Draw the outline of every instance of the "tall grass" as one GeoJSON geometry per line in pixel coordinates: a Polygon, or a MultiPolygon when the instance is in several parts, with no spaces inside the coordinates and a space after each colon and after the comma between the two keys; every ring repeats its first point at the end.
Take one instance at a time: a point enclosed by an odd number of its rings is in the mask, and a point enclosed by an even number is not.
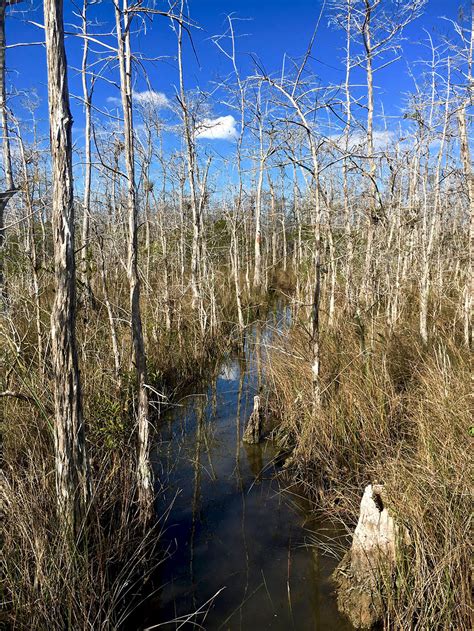
{"type": "Polygon", "coordinates": [[[279,421],[278,438],[292,453],[289,463],[291,474],[320,507],[338,513],[349,526],[357,520],[359,503],[365,485],[375,481],[385,484],[389,507],[397,520],[409,529],[411,544],[397,566],[396,575],[381,583],[380,589],[386,608],[386,625],[393,629],[470,629],[473,611],[470,593],[470,562],[472,550],[469,537],[473,495],[470,483],[472,479],[470,388],[469,353],[456,340],[441,312],[437,332],[430,347],[423,346],[418,336],[416,319],[408,311],[395,330],[389,330],[382,318],[372,321],[368,339],[362,340],[358,323],[342,316],[333,329],[324,331],[322,361],[324,380],[322,409],[314,416],[311,406],[310,356],[307,332],[297,322],[269,353],[267,381],[271,390],[271,406],[279,421]]]}
{"type": "Polygon", "coordinates": [[[119,629],[143,595],[142,585],[146,576],[154,571],[166,554],[160,547],[161,520],[145,531],[136,517],[132,451],[117,447],[112,451],[102,444],[96,449],[90,445],[92,497],[79,537],[75,540],[64,530],[57,514],[51,429],[47,418],[35,413],[26,402],[14,402],[7,406],[11,418],[15,419],[14,428],[3,427],[5,438],[5,460],[1,494],[4,513],[2,542],[3,548],[3,620],[5,627],[15,629],[119,629]]]}
{"type": "MultiPolygon", "coordinates": [[[[21,397],[3,397],[2,433],[4,440],[1,498],[3,514],[2,546],[3,610],[2,623],[5,628],[24,630],[104,630],[125,628],[135,609],[153,590],[157,569],[168,553],[162,546],[160,535],[166,516],[161,514],[145,530],[136,511],[134,416],[135,392],[128,320],[117,318],[118,335],[121,347],[122,370],[119,383],[114,373],[107,315],[98,289],[93,303],[80,302],[77,325],[87,443],[90,465],[92,497],[79,537],[73,540],[62,528],[56,508],[52,414],[52,375],[49,356],[38,358],[35,328],[21,295],[12,292],[9,313],[2,334],[9,369],[8,380],[12,392],[21,392],[21,397]]],[[[227,292],[223,288],[218,298],[219,329],[203,336],[186,295],[179,306],[181,315],[168,332],[155,318],[155,312],[145,304],[145,320],[148,324],[148,363],[152,424],[157,428],[161,401],[168,400],[194,380],[234,341],[234,316],[227,292]]],[[[51,296],[44,294],[42,299],[45,310],[45,332],[51,296]]],[[[128,299],[116,291],[113,296],[114,304],[119,305],[128,299]]],[[[156,479],[157,493],[167,480],[156,479]]]]}

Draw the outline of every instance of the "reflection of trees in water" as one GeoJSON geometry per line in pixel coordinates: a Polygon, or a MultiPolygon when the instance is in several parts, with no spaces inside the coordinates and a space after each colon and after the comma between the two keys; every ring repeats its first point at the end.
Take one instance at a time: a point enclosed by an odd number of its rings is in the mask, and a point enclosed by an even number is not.
{"type": "Polygon", "coordinates": [[[241,366],[241,358],[239,357],[237,361],[231,359],[222,366],[218,376],[222,380],[227,381],[236,382],[239,377],[239,373],[243,371],[240,370],[241,366]]]}
{"type": "MultiPolygon", "coordinates": [[[[200,397],[196,401],[195,411],[197,423],[195,447],[193,462],[194,474],[194,481],[192,505],[192,522],[190,540],[190,576],[191,586],[195,585],[194,567],[195,539],[197,523],[200,519],[201,489],[201,449],[203,437],[203,427],[204,419],[205,399],[200,397]]],[[[195,591],[193,587],[192,593],[193,601],[193,607],[197,606],[195,591]]]]}
{"type": "Polygon", "coordinates": [[[255,351],[257,371],[257,391],[260,395],[262,388],[262,343],[262,330],[260,321],[257,321],[255,329],[255,351]]]}
{"type": "Polygon", "coordinates": [[[259,445],[254,445],[246,443],[243,443],[245,450],[249,466],[255,478],[255,482],[260,482],[262,478],[262,474],[264,465],[263,454],[263,448],[259,445]]]}

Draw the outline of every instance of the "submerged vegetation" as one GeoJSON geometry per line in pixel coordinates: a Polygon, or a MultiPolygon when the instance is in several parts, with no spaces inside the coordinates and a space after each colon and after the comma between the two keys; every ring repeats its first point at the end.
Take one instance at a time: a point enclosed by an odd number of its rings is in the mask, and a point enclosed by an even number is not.
{"type": "Polygon", "coordinates": [[[73,8],[59,0],[44,0],[44,14],[24,0],[36,19],[25,18],[20,1],[0,2],[0,100],[3,146],[1,210],[2,407],[3,623],[11,629],[121,629],[154,582],[169,551],[161,542],[168,509],[162,500],[168,480],[153,469],[151,454],[165,409],[188,387],[201,381],[231,349],[242,347],[249,325],[268,311],[276,293],[291,313],[291,323],[273,336],[264,353],[263,379],[253,418],[258,425],[248,442],[258,441],[264,414],[271,417],[273,438],[286,455],[284,483],[301,488],[316,510],[337,517],[350,529],[356,524],[362,492],[369,483],[383,484],[388,510],[409,534],[409,544],[399,551],[394,572],[377,574],[377,596],[383,604],[383,625],[395,629],[469,629],[472,621],[470,521],[472,493],[470,374],[474,189],[469,140],[473,31],[464,14],[443,22],[447,35],[431,35],[408,70],[406,89],[397,113],[386,114],[373,76],[396,71],[406,37],[431,9],[427,0],[332,0],[324,4],[304,55],[271,74],[255,56],[250,67],[241,61],[239,19],[230,14],[221,34],[209,38],[227,74],[209,94],[191,83],[190,70],[199,29],[186,2],[88,3],[73,8]],[[25,43],[19,23],[35,29],[43,17],[48,94],[23,93],[6,70],[25,43]],[[334,76],[317,76],[313,54],[323,22],[340,43],[341,64],[334,76]],[[172,57],[174,96],[153,89],[156,56],[172,57]],[[166,25],[168,51],[139,46],[166,25]],[[72,109],[81,134],[73,142],[72,109]],[[69,84],[81,94],[71,106],[69,84]],[[44,122],[43,100],[49,107],[49,125],[44,122]]]}

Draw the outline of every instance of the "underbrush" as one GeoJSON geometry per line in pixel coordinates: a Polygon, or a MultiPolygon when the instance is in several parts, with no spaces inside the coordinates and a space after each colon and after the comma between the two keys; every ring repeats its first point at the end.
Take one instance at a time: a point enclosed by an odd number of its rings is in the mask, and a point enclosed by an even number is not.
{"type": "Polygon", "coordinates": [[[73,540],[62,527],[56,513],[56,496],[52,462],[45,462],[36,448],[33,452],[25,453],[20,474],[11,475],[11,464],[7,469],[2,490],[2,502],[5,512],[3,528],[3,580],[4,612],[3,621],[6,628],[19,629],[93,629],[108,630],[121,628],[139,601],[147,575],[152,574],[164,559],[165,553],[160,547],[160,521],[145,532],[136,515],[134,504],[136,493],[130,474],[132,466],[125,455],[114,459],[113,466],[92,458],[91,465],[95,472],[92,478],[92,498],[78,538],[73,540]]]}
{"type": "MultiPolygon", "coordinates": [[[[8,323],[3,332],[9,369],[5,385],[11,394],[3,398],[2,432],[4,440],[4,461],[1,497],[4,517],[2,541],[3,612],[2,625],[10,629],[97,630],[121,629],[143,599],[153,593],[157,568],[167,555],[160,536],[166,515],[156,515],[153,523],[145,528],[137,515],[135,478],[136,444],[134,421],[135,381],[127,322],[117,318],[117,333],[120,343],[121,369],[119,375],[113,369],[110,332],[106,311],[98,294],[94,304],[80,304],[77,324],[87,446],[90,465],[91,500],[79,535],[75,539],[62,529],[56,508],[52,414],[54,409],[52,373],[48,355],[38,358],[35,323],[28,316],[21,301],[11,301],[8,323]]],[[[147,332],[148,378],[150,389],[150,419],[153,425],[159,423],[160,402],[169,400],[201,375],[236,338],[231,304],[223,299],[218,304],[217,328],[203,335],[196,317],[185,299],[182,306],[182,321],[176,321],[169,331],[162,324],[147,332]]],[[[156,479],[157,492],[166,486],[166,480],[156,479]]],[[[152,322],[152,314],[145,313],[144,321],[152,322]]]]}
{"type": "Polygon", "coordinates": [[[473,610],[470,593],[470,568],[471,548],[469,540],[472,493],[468,480],[472,479],[470,389],[469,355],[466,349],[452,341],[454,337],[447,327],[441,328],[428,347],[423,346],[418,336],[416,320],[408,319],[391,332],[381,321],[373,322],[370,344],[361,344],[360,329],[356,322],[341,319],[332,330],[324,332],[322,344],[323,408],[313,416],[311,405],[311,379],[309,341],[305,328],[295,323],[286,338],[282,336],[269,353],[267,383],[270,390],[270,405],[278,420],[277,438],[285,448],[292,450],[287,469],[320,509],[339,515],[349,527],[356,524],[363,487],[372,482],[384,483],[391,513],[409,529],[411,544],[394,577],[381,587],[387,613],[385,622],[388,628],[435,630],[470,628],[473,610]]]}

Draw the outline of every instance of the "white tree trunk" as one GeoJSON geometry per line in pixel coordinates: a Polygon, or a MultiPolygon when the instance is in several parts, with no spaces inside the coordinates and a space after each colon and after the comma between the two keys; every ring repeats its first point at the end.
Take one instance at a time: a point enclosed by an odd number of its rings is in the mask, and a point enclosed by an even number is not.
{"type": "MultiPolygon", "coordinates": [[[[5,49],[6,45],[5,30],[5,24],[6,0],[0,0],[0,111],[2,130],[3,162],[5,178],[5,182],[7,191],[13,191],[14,187],[9,135],[6,96],[5,73],[5,49]]],[[[5,289],[3,265],[3,252],[5,236],[4,217],[4,211],[9,198],[4,199],[0,199],[0,300],[3,308],[5,300],[5,289]]]]}
{"type": "Polygon", "coordinates": [[[90,222],[91,175],[92,166],[91,161],[91,91],[89,87],[87,78],[88,66],[88,48],[89,44],[87,36],[87,12],[88,0],[84,0],[82,20],[82,31],[84,36],[83,43],[82,76],[82,83],[85,114],[85,166],[84,187],[83,210],[82,237],[81,266],[81,280],[89,298],[91,291],[90,280],[89,257],[90,249],[89,244],[90,222]]]}
{"type": "Polygon", "coordinates": [[[54,371],[56,481],[59,511],[66,526],[77,532],[84,517],[88,498],[88,482],[87,465],[75,328],[76,312],[74,240],[74,214],[72,160],[72,118],[69,107],[69,96],[67,80],[67,65],[64,45],[63,0],[44,0],[45,35],[48,71],[48,91],[53,194],[52,199],[52,219],[55,284],[55,298],[51,317],[52,339],[52,355],[54,371]]]}
{"type": "Polygon", "coordinates": [[[114,0],[116,17],[116,24],[119,58],[121,95],[124,121],[124,145],[127,181],[128,229],[128,253],[127,270],[130,292],[131,324],[133,355],[138,384],[137,422],[138,426],[138,459],[137,468],[139,503],[141,515],[144,520],[148,518],[152,509],[153,491],[152,474],[149,459],[149,414],[146,359],[143,336],[140,302],[140,282],[138,268],[138,208],[135,177],[133,122],[132,113],[132,96],[130,34],[130,25],[127,0],[123,0],[123,13],[118,4],[118,0],[114,0]]]}
{"type": "Polygon", "coordinates": [[[464,104],[458,113],[458,119],[460,135],[460,150],[464,174],[466,180],[470,217],[469,246],[469,263],[466,282],[464,306],[464,336],[465,344],[469,349],[472,342],[472,315],[474,288],[474,276],[473,272],[474,266],[474,179],[472,171],[472,165],[469,146],[466,119],[466,107],[464,104]]]}

